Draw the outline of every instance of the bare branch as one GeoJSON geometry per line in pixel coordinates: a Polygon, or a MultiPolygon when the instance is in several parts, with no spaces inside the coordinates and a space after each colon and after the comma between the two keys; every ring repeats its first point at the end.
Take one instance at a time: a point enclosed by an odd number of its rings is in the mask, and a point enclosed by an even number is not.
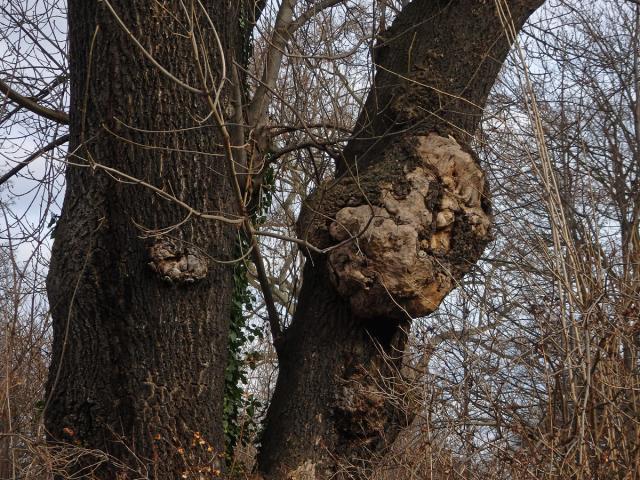
{"type": "MultiPolygon", "coordinates": [[[[66,75],[61,75],[48,85],[42,89],[35,95],[29,98],[30,100],[35,101],[43,99],[48,95],[59,85],[65,82],[67,79],[66,75]]],[[[0,118],[0,126],[5,122],[24,107],[18,104],[17,106],[7,113],[4,117],[0,118]]]]}
{"type": "Polygon", "coordinates": [[[43,117],[61,124],[69,124],[69,119],[68,114],[65,112],[54,110],[39,104],[30,98],[20,94],[11,88],[8,84],[1,80],[0,81],[0,92],[13,102],[43,117]]]}
{"type": "Polygon", "coordinates": [[[262,118],[268,103],[269,91],[273,89],[281,66],[285,48],[293,33],[321,11],[336,5],[345,0],[324,0],[305,11],[293,21],[294,0],[284,0],[279,10],[270,45],[266,58],[263,76],[249,108],[248,116],[250,125],[256,125],[262,118]]]}
{"type": "Polygon", "coordinates": [[[344,1],[345,0],[325,0],[316,4],[301,14],[290,26],[289,30],[289,34],[292,34],[303,25],[320,12],[324,10],[332,7],[344,1]]]}
{"type": "Polygon", "coordinates": [[[30,163],[37,158],[47,152],[53,149],[66,143],[69,139],[69,133],[58,138],[44,147],[40,149],[21,162],[0,178],[0,186],[2,185],[19,172],[30,163]]]}
{"type": "Polygon", "coordinates": [[[251,103],[248,109],[248,115],[249,125],[257,125],[264,116],[268,102],[269,92],[274,87],[284,54],[284,50],[290,38],[290,33],[289,28],[292,23],[295,0],[283,0],[278,13],[269,49],[266,56],[265,65],[260,84],[257,88],[251,103]]]}

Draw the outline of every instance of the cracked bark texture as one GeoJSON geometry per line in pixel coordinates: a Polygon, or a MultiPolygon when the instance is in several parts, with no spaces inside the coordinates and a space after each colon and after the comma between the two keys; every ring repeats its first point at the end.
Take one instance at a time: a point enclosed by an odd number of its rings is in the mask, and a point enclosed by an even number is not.
{"type": "Polygon", "coordinates": [[[490,237],[490,209],[487,184],[470,145],[488,95],[511,46],[497,11],[497,5],[507,5],[515,31],[519,31],[528,17],[544,0],[510,0],[502,3],[486,0],[414,0],[402,11],[377,44],[377,71],[373,87],[337,169],[337,179],[319,187],[305,202],[298,223],[299,234],[319,247],[340,245],[327,256],[309,255],[298,305],[291,327],[286,331],[279,356],[279,378],[268,413],[258,466],[267,479],[366,478],[369,460],[386,449],[408,421],[407,412],[397,408],[383,393],[402,394],[394,391],[382,392],[377,384],[400,371],[402,354],[412,316],[429,314],[477,260],[490,237]]]}
{"type": "MultiPolygon", "coordinates": [[[[57,226],[48,281],[53,327],[52,363],[47,388],[45,423],[50,439],[110,453],[117,461],[104,463],[93,473],[98,478],[200,478],[219,466],[223,446],[222,413],[232,275],[231,267],[207,259],[231,260],[237,229],[226,224],[192,218],[185,222],[186,211],[137,184],[123,181],[91,165],[95,163],[111,167],[166,191],[200,211],[233,213],[233,196],[221,150],[219,132],[210,122],[199,124],[197,118],[205,118],[209,111],[205,98],[188,91],[163,75],[143,55],[99,0],[70,0],[68,7],[71,82],[69,166],[66,173],[67,187],[62,214],[57,226]],[[144,238],[143,230],[169,227],[184,222],[164,236],[144,238]],[[117,467],[119,462],[131,470],[117,467]]],[[[186,35],[184,12],[178,9],[167,10],[160,2],[109,0],[114,10],[155,59],[188,85],[200,86],[191,42],[186,35]]],[[[246,40],[239,26],[239,1],[203,0],[228,51],[240,51],[246,40]]],[[[210,61],[219,68],[221,60],[211,31],[204,40],[210,61]]],[[[88,456],[71,466],[69,475],[97,460],[88,456]]]]}

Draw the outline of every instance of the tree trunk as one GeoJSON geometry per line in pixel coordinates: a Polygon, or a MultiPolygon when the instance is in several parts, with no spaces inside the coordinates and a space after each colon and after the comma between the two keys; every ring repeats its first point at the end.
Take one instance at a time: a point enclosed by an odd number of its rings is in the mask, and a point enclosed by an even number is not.
{"type": "MultiPolygon", "coordinates": [[[[233,214],[236,208],[221,144],[221,134],[210,119],[206,95],[195,93],[160,71],[142,51],[142,47],[173,76],[196,89],[205,89],[197,65],[209,60],[216,81],[220,80],[222,60],[213,32],[197,2],[184,2],[184,9],[163,7],[163,2],[112,0],[70,0],[68,8],[71,82],[69,166],[63,211],[57,226],[48,281],[54,339],[44,421],[51,439],[76,446],[81,459],[67,467],[67,473],[76,473],[102,458],[89,453],[88,449],[99,449],[113,456],[93,473],[99,478],[198,478],[220,468],[224,443],[222,413],[232,275],[231,266],[216,262],[231,259],[238,226],[200,218],[139,182],[145,182],[201,212],[233,214]],[[189,35],[188,20],[200,23],[198,58],[189,35]]],[[[204,4],[230,57],[247,43],[240,21],[240,1],[206,0],[204,4]]],[[[230,94],[224,89],[219,100],[226,106],[230,94]]]]}
{"type": "Polygon", "coordinates": [[[504,2],[469,0],[414,1],[401,12],[389,30],[378,40],[375,55],[378,66],[374,86],[360,116],[354,137],[346,148],[336,180],[320,187],[305,203],[298,224],[299,234],[320,248],[335,247],[327,256],[310,255],[304,273],[304,281],[292,325],[285,333],[279,357],[279,377],[267,418],[258,464],[267,479],[367,478],[373,459],[392,443],[398,431],[410,421],[410,412],[400,403],[402,382],[388,381],[400,371],[404,345],[411,318],[431,313],[479,257],[490,238],[490,209],[487,183],[469,144],[479,123],[486,100],[514,38],[506,32],[495,5],[509,4],[508,20],[516,33],[543,0],[512,0],[504,2]]]}

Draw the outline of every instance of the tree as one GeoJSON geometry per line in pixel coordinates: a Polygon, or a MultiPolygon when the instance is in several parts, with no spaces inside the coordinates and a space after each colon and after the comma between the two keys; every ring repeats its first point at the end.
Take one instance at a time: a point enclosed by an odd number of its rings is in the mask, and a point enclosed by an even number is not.
{"type": "MultiPolygon", "coordinates": [[[[174,478],[178,474],[199,475],[199,468],[219,469],[223,450],[222,407],[232,275],[229,265],[210,258],[232,260],[241,211],[234,193],[232,158],[223,163],[226,128],[217,129],[206,118],[228,108],[234,92],[225,78],[223,62],[230,68],[247,46],[250,21],[245,5],[235,2],[210,2],[206,7],[195,1],[183,9],[152,3],[69,1],[68,11],[70,60],[69,163],[65,204],[57,227],[47,288],[54,322],[53,358],[47,392],[46,425],[51,437],[105,450],[137,472],[157,478],[174,478]]],[[[105,465],[105,477],[117,474],[105,465]]]]}
{"type": "Polygon", "coordinates": [[[318,444],[332,452],[345,452],[352,464],[389,442],[403,425],[402,413],[375,393],[373,385],[399,368],[410,317],[431,313],[480,255],[487,241],[489,211],[483,177],[469,158],[471,132],[475,132],[487,97],[513,39],[503,22],[517,31],[540,2],[509,2],[506,20],[497,13],[495,4],[414,2],[406,6],[380,40],[375,83],[337,169],[338,180],[313,194],[304,206],[317,215],[311,221],[304,210],[298,222],[300,235],[310,239],[312,244],[326,248],[352,236],[366,238],[331,251],[327,259],[312,259],[305,266],[304,280],[293,322],[284,336],[286,347],[280,347],[278,383],[270,408],[260,459],[263,470],[281,475],[287,465],[322,465],[324,453],[318,444]],[[416,162],[439,162],[431,156],[453,159],[454,164],[438,165],[435,179],[426,174],[427,192],[423,199],[411,196],[420,180],[415,180],[416,162]],[[449,209],[446,200],[453,191],[471,194],[466,204],[449,209]],[[424,200],[428,227],[422,231],[411,207],[424,200]],[[472,14],[473,29],[468,28],[470,17],[460,17],[461,10],[472,14]],[[390,212],[395,218],[394,225],[384,224],[390,212]],[[402,229],[396,224],[410,225],[409,231],[402,229]],[[329,225],[326,218],[338,220],[329,225]],[[365,372],[376,372],[373,379],[365,372]]]}
{"type": "Polygon", "coordinates": [[[619,0],[587,6],[565,1],[539,22],[524,47],[537,68],[526,81],[505,75],[489,110],[497,113],[497,131],[485,130],[495,155],[501,191],[495,204],[502,204],[500,237],[518,241],[502,242],[492,259],[501,270],[500,279],[513,285],[504,309],[521,312],[504,315],[503,329],[520,338],[510,357],[500,352],[511,364],[495,379],[505,385],[507,377],[522,379],[517,387],[501,387],[512,394],[512,414],[494,399],[495,414],[502,426],[511,423],[520,431],[521,454],[527,458],[526,466],[538,478],[562,477],[587,478],[623,476],[637,471],[638,405],[634,390],[638,384],[638,344],[635,326],[638,294],[638,166],[638,92],[638,47],[640,10],[629,2],[619,0]],[[544,147],[539,151],[533,146],[540,141],[530,137],[525,127],[517,135],[503,136],[507,111],[537,124],[538,139],[544,137],[544,147]],[[565,27],[549,33],[560,18],[565,27]],[[532,158],[526,167],[521,160],[532,158]]]}
{"type": "MultiPolygon", "coordinates": [[[[374,47],[376,78],[349,141],[336,156],[336,179],[318,187],[302,205],[297,240],[308,259],[293,321],[286,329],[278,319],[256,240],[258,230],[251,217],[259,186],[272,160],[268,107],[287,43],[305,19],[340,2],[324,1],[305,9],[291,0],[282,1],[260,79],[252,90],[247,64],[251,51],[250,34],[264,6],[258,2],[193,1],[172,5],[157,2],[69,1],[70,132],[66,198],[56,230],[48,287],[54,330],[54,346],[45,406],[46,425],[51,438],[106,452],[111,456],[93,471],[99,477],[197,478],[223,468],[222,400],[235,249],[238,233],[245,237],[265,296],[280,371],[263,438],[258,467],[267,478],[328,478],[346,461],[358,468],[367,457],[386,448],[409,419],[391,402],[370,387],[400,369],[410,318],[430,313],[476,261],[490,237],[489,190],[471,145],[487,97],[518,30],[543,0],[411,2],[400,11],[389,29],[378,33],[374,47]]],[[[40,110],[3,84],[3,91],[14,101],[64,122],[65,114],[40,110]]],[[[88,468],[95,458],[72,467],[88,468]]]]}

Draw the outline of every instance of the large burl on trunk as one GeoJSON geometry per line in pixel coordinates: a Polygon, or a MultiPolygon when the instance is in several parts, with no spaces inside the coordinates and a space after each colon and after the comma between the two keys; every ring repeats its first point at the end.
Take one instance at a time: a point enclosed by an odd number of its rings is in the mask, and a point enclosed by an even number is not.
{"type": "Polygon", "coordinates": [[[390,141],[380,154],[382,158],[358,176],[346,176],[319,189],[307,200],[303,216],[299,220],[300,234],[314,245],[324,249],[334,246],[326,258],[331,283],[342,297],[349,300],[352,314],[362,319],[412,318],[433,312],[462,276],[475,262],[489,239],[490,221],[489,203],[484,175],[472,153],[464,151],[455,140],[432,133],[427,135],[402,136],[390,141]]]}
{"type": "Polygon", "coordinates": [[[482,1],[478,0],[414,1],[403,10],[376,46],[377,72],[373,87],[333,181],[319,187],[305,202],[298,223],[299,235],[319,248],[335,247],[325,256],[306,252],[308,259],[296,314],[279,348],[280,374],[268,415],[258,464],[266,477],[276,479],[366,478],[373,457],[384,452],[411,417],[394,399],[402,398],[401,384],[392,380],[401,371],[402,355],[412,318],[431,313],[479,258],[491,235],[490,201],[485,176],[470,145],[489,93],[514,39],[508,31],[517,32],[543,0],[482,1]]]}

